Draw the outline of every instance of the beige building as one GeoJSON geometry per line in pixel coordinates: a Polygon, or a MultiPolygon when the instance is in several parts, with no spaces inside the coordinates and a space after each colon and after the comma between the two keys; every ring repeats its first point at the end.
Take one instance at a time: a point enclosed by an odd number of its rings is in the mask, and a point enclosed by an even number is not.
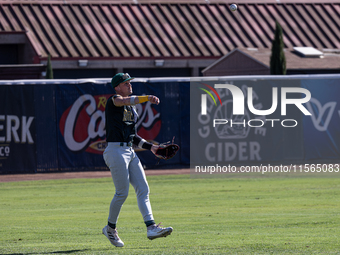
{"type": "MultiPolygon", "coordinates": [[[[241,49],[236,48],[232,51],[204,69],[202,72],[204,76],[218,76],[241,75],[270,75],[270,61],[271,51],[268,49],[259,49],[255,48],[241,49]]],[[[321,74],[340,73],[340,50],[337,49],[320,51],[319,55],[305,55],[293,49],[285,49],[285,53],[287,74],[321,74]]],[[[303,47],[308,50],[312,48],[303,47]]]]}

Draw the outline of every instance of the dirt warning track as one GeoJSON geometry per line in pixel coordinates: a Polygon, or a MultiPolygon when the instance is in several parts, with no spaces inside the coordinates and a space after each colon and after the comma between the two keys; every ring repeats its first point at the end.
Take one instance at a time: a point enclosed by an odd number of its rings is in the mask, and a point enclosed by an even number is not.
{"type": "MultiPolygon", "coordinates": [[[[83,178],[96,178],[111,177],[110,171],[94,171],[92,172],[71,172],[49,173],[23,174],[16,174],[0,175],[0,182],[13,182],[19,181],[42,180],[66,179],[83,178]]],[[[186,174],[190,174],[190,169],[189,168],[185,169],[163,169],[149,170],[145,170],[146,176],[157,175],[171,175],[186,174]]]]}

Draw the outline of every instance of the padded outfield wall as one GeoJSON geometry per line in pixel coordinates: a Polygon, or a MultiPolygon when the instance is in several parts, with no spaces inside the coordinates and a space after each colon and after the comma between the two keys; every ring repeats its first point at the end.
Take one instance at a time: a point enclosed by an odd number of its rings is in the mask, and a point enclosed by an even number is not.
{"type": "MultiPolygon", "coordinates": [[[[259,164],[263,162],[282,162],[333,161],[340,160],[340,75],[309,75],[307,76],[262,76],[182,78],[164,78],[134,79],[133,85],[134,94],[152,94],[158,96],[162,102],[158,105],[143,104],[136,107],[140,117],[137,124],[139,135],[156,143],[160,143],[174,140],[182,148],[172,160],[159,162],[150,151],[137,151],[143,164],[148,168],[187,167],[198,158],[212,162],[240,164],[259,164]],[[213,131],[211,123],[200,123],[201,95],[207,93],[196,87],[206,83],[214,86],[215,82],[235,85],[245,92],[248,87],[254,87],[254,106],[270,109],[273,87],[299,87],[307,89],[311,94],[311,100],[304,105],[313,115],[305,116],[291,104],[287,110],[287,119],[296,119],[298,123],[296,127],[287,129],[277,126],[269,129],[270,121],[260,128],[244,126],[224,127],[219,131],[213,131]],[[200,155],[201,149],[190,158],[190,150],[203,147],[206,154],[200,155]],[[202,135],[208,129],[212,129],[207,140],[202,135]]],[[[107,170],[101,154],[105,148],[104,108],[107,100],[113,93],[109,79],[85,79],[83,80],[28,80],[0,81],[0,173],[26,173],[60,171],[82,171],[107,170]]],[[[209,107],[210,111],[221,119],[232,119],[225,109],[231,109],[232,99],[229,94],[217,89],[222,103],[212,91],[205,87],[219,103],[209,107]]],[[[281,119],[279,104],[276,111],[271,116],[264,116],[268,119],[281,119]]],[[[208,95],[208,104],[212,102],[212,98],[208,95]]],[[[245,112],[249,112],[245,101],[245,112]]],[[[254,121],[252,125],[260,125],[254,121]]],[[[258,118],[247,114],[253,119],[258,118]]]]}

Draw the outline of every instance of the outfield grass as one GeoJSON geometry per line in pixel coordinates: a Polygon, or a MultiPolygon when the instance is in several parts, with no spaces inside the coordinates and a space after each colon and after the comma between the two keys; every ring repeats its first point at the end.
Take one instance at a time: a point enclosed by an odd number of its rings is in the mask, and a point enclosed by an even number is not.
{"type": "Polygon", "coordinates": [[[294,178],[288,177],[266,178],[249,178],[193,179],[188,176],[148,176],[151,192],[150,197],[156,222],[162,221],[164,226],[173,226],[174,232],[168,237],[151,241],[146,238],[146,230],[137,206],[135,196],[131,186],[129,197],[122,209],[118,225],[119,234],[126,247],[118,248],[111,245],[100,230],[106,225],[109,204],[114,193],[114,187],[110,178],[57,180],[51,181],[32,181],[5,183],[0,183],[0,254],[314,254],[339,254],[340,220],[340,178],[318,178],[312,177],[294,178]]]}

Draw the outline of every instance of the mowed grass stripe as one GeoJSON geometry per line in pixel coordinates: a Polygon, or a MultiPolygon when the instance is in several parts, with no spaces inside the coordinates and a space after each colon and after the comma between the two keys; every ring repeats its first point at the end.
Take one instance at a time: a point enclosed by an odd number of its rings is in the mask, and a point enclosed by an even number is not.
{"type": "Polygon", "coordinates": [[[146,238],[146,230],[137,206],[134,190],[130,186],[130,194],[122,209],[118,224],[119,234],[126,246],[120,249],[112,246],[101,232],[107,221],[109,204],[114,194],[114,187],[110,178],[13,182],[9,183],[0,183],[0,254],[293,254],[338,254],[340,249],[339,240],[340,178],[317,178],[313,177],[293,178],[289,177],[267,178],[251,178],[193,179],[186,175],[174,175],[172,176],[147,176],[151,192],[150,197],[155,218],[157,223],[161,221],[163,226],[173,226],[174,232],[168,237],[151,241],[146,238]]]}

